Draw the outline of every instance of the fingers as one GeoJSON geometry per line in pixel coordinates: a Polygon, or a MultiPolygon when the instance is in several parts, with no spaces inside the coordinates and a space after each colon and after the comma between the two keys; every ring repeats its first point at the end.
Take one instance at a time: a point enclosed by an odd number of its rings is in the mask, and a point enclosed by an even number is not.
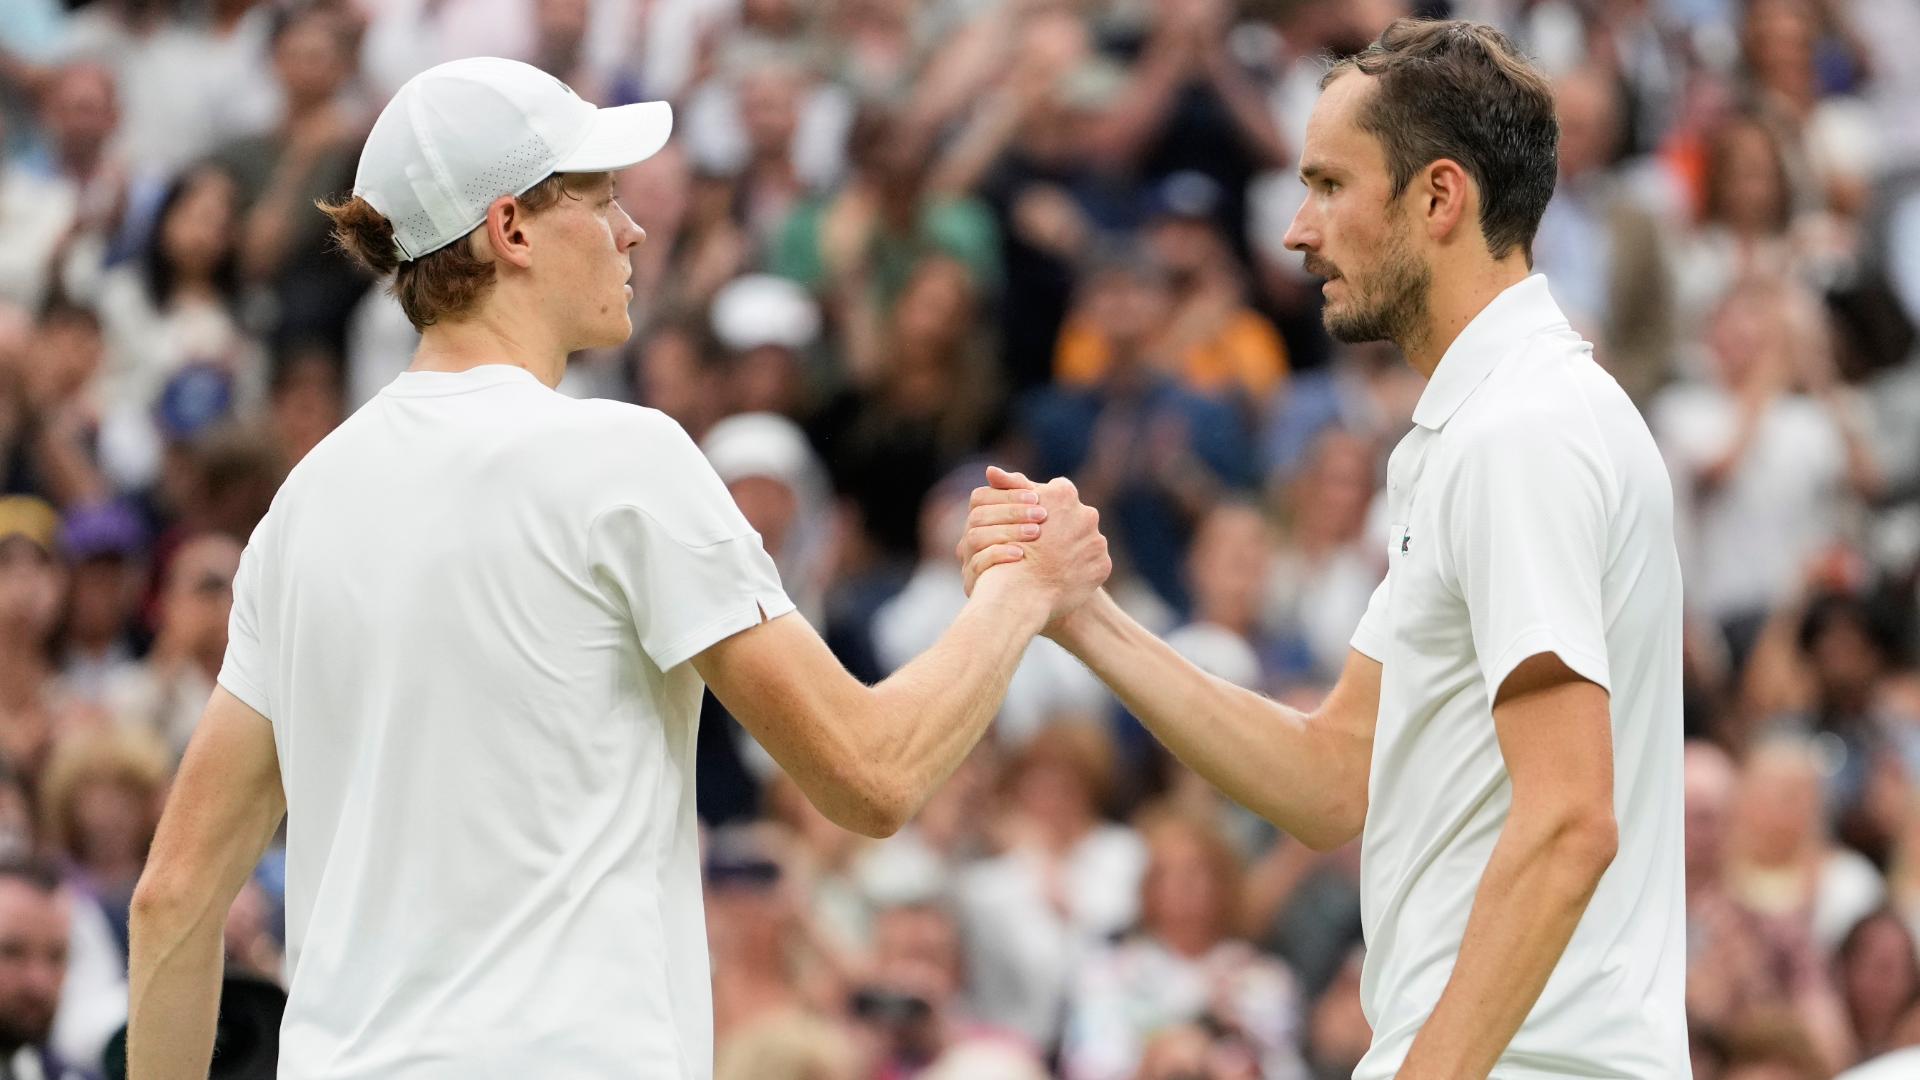
{"type": "Polygon", "coordinates": [[[1040,490],[1036,488],[1012,488],[978,487],[973,490],[970,501],[973,506],[1004,504],[1035,505],[1039,503],[1041,496],[1040,490]]]}
{"type": "Polygon", "coordinates": [[[975,553],[967,563],[965,569],[966,591],[970,594],[973,585],[981,574],[999,564],[1019,561],[1024,558],[1024,549],[1015,544],[997,544],[982,549],[975,553]]]}
{"type": "Polygon", "coordinates": [[[1025,475],[1017,472],[1011,472],[989,465],[986,471],[989,484],[995,488],[1004,490],[1022,488],[1031,488],[1035,486],[1025,475]]]}
{"type": "Polygon", "coordinates": [[[972,535],[968,545],[978,550],[983,546],[1029,542],[1039,539],[1041,530],[1039,525],[1031,523],[984,526],[970,530],[972,535]]]}
{"type": "MultiPolygon", "coordinates": [[[[1032,523],[1037,525],[1047,520],[1049,513],[1045,507],[1022,502],[1012,503],[976,503],[970,511],[967,523],[969,529],[993,526],[1032,523]]],[[[1003,491],[995,494],[1008,494],[1003,491]]]]}

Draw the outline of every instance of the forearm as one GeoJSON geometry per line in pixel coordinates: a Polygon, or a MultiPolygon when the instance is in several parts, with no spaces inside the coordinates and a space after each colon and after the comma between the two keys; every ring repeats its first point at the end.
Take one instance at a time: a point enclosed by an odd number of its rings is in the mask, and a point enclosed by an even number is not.
{"type": "Polygon", "coordinates": [[[1029,586],[1024,576],[1006,568],[985,574],[961,614],[934,646],[873,688],[859,726],[862,744],[855,748],[877,783],[884,784],[901,820],[911,817],[975,746],[997,713],[1014,672],[1033,637],[1041,630],[1048,616],[1048,597],[1029,586]]]}
{"type": "Polygon", "coordinates": [[[1403,1077],[1486,1078],[1531,1010],[1567,946],[1614,852],[1612,829],[1513,807],[1478,887],[1454,970],[1437,1006],[1417,1036],[1399,1075],[1403,1077]]]}
{"type": "Polygon", "coordinates": [[[1099,592],[1056,636],[1087,665],[1179,760],[1230,797],[1316,849],[1332,848],[1356,836],[1365,817],[1371,742],[1203,672],[1127,616],[1104,592],[1099,592]]]}
{"type": "Polygon", "coordinates": [[[213,1050],[223,965],[222,917],[209,910],[192,917],[164,906],[135,902],[131,923],[128,1059],[130,1080],[185,1080],[207,1076],[213,1050]]]}

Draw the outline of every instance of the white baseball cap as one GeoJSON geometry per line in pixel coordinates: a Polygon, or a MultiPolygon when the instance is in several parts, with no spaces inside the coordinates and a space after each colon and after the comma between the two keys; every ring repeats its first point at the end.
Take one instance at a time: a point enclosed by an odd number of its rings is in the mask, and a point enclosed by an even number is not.
{"type": "Polygon", "coordinates": [[[641,162],[662,149],[672,129],[672,110],[666,102],[646,102],[602,109],[580,98],[564,82],[532,65],[502,58],[478,57],[442,63],[406,81],[380,114],[361,153],[353,191],[392,222],[401,260],[415,260],[466,235],[484,221],[487,209],[500,195],[521,195],[551,174],[612,171],[641,162]]]}

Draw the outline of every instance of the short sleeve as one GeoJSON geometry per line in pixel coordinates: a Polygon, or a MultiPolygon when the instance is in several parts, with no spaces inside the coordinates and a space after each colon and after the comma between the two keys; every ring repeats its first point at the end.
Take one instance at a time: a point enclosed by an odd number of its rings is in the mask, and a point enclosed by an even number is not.
{"type": "Polygon", "coordinates": [[[1349,643],[1353,649],[1378,662],[1385,663],[1389,638],[1388,609],[1391,571],[1387,577],[1383,579],[1373,592],[1361,620],[1349,643]]]}
{"type": "Polygon", "coordinates": [[[1544,418],[1483,435],[1464,451],[1448,499],[1450,553],[1456,581],[1467,608],[1475,651],[1491,702],[1512,670],[1530,656],[1552,652],[1581,677],[1609,689],[1602,583],[1609,541],[1610,472],[1591,426],[1546,422],[1544,418]]]}
{"type": "Polygon", "coordinates": [[[674,443],[664,455],[677,474],[675,483],[654,506],[625,502],[603,509],[588,526],[589,571],[608,599],[631,617],[642,649],[661,671],[671,670],[722,639],[795,609],[781,586],[775,564],[711,467],[676,425],[674,443]]]}
{"type": "Polygon", "coordinates": [[[251,709],[270,720],[273,716],[270,693],[272,668],[263,646],[259,623],[261,546],[257,529],[255,537],[243,551],[233,584],[233,602],[229,619],[228,643],[217,682],[251,709]]]}

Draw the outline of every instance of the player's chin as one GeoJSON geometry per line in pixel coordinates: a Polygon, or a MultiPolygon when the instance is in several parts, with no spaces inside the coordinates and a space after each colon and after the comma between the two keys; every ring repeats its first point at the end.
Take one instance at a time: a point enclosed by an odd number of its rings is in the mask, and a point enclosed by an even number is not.
{"type": "Polygon", "coordinates": [[[590,340],[579,347],[583,348],[612,348],[626,343],[632,335],[633,327],[630,315],[624,308],[620,308],[609,317],[599,322],[590,336],[590,340]]]}

